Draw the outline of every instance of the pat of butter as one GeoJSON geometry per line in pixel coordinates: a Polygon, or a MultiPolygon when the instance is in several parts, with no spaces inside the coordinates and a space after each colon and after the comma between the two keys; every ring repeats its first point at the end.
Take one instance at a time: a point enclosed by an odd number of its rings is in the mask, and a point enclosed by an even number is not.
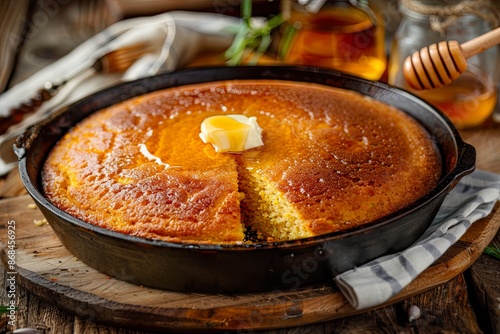
{"type": "Polygon", "coordinates": [[[258,125],[256,117],[247,117],[243,115],[218,115],[206,118],[202,123],[200,137],[204,143],[211,143],[214,147],[216,152],[240,152],[254,148],[259,147],[264,145],[262,139],[262,128],[258,125]]]}

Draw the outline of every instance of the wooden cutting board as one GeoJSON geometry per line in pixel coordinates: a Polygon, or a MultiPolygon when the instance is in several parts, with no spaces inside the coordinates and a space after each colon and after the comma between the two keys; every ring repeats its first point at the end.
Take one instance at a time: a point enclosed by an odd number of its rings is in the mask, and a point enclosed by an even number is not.
{"type": "MultiPolygon", "coordinates": [[[[348,316],[361,312],[354,309],[332,283],[296,291],[284,291],[256,294],[224,295],[170,292],[131,284],[102,274],[80,262],[65,249],[47,224],[40,226],[34,223],[44,218],[38,209],[30,208],[31,198],[27,195],[0,201],[1,259],[8,272],[7,278],[14,276],[16,283],[47,302],[55,304],[69,312],[95,322],[100,322],[121,327],[157,330],[163,329],[192,331],[197,330],[250,330],[280,328],[309,324],[348,316]],[[8,225],[15,226],[15,267],[10,268],[8,261],[8,225]]],[[[465,270],[476,260],[500,228],[500,213],[498,204],[489,216],[473,224],[462,238],[437,262],[425,271],[398,295],[379,307],[386,306],[423,292],[448,281],[465,270]]]]}

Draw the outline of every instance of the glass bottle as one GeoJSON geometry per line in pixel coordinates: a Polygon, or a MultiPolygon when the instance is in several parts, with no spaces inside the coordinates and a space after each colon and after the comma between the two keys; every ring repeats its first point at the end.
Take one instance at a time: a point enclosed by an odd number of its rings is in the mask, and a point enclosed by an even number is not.
{"type": "Polygon", "coordinates": [[[279,58],[283,63],[331,68],[372,80],[379,80],[386,68],[386,61],[385,38],[383,22],[378,14],[377,7],[365,1],[347,0],[284,0],[282,6],[282,12],[287,21],[282,28],[282,34],[278,52],[279,58]]]}
{"type": "Polygon", "coordinates": [[[498,56],[498,48],[492,48],[468,59],[467,70],[457,79],[450,84],[440,88],[418,91],[412,90],[406,82],[402,72],[402,65],[406,57],[426,46],[446,40],[455,40],[461,43],[472,39],[492,29],[495,19],[485,20],[487,16],[479,13],[487,13],[484,9],[484,1],[478,1],[477,4],[481,3],[482,8],[471,8],[464,10],[460,0],[402,0],[400,7],[402,18],[393,40],[393,44],[391,48],[388,69],[388,79],[389,83],[403,88],[419,96],[439,109],[448,116],[453,123],[460,129],[481,125],[492,113],[495,108],[497,99],[497,91],[494,83],[497,79],[495,69],[498,56]]]}

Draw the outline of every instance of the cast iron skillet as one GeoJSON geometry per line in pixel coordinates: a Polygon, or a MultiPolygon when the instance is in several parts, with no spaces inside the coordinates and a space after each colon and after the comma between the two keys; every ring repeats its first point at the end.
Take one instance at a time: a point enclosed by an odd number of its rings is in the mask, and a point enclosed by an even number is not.
{"type": "Polygon", "coordinates": [[[447,194],[463,176],[475,169],[475,149],[463,142],[457,131],[445,116],[418,98],[402,90],[380,83],[375,83],[330,70],[315,68],[275,66],[253,67],[230,67],[190,69],[146,78],[126,83],[104,90],[62,109],[49,119],[27,130],[15,143],[14,149],[19,158],[19,168],[23,183],[63,244],[72,254],[88,265],[109,276],[145,286],[177,291],[215,293],[261,292],[282,289],[294,289],[329,282],[335,275],[388,253],[404,249],[422,235],[434,217],[447,194]],[[439,148],[443,159],[443,173],[438,185],[427,195],[406,208],[357,230],[294,241],[231,246],[182,244],[142,239],[99,228],[75,218],[53,206],[43,195],[40,184],[40,172],[46,156],[59,138],[78,122],[95,111],[135,96],[165,88],[190,84],[233,79],[270,79],[317,83],[356,91],[399,108],[418,120],[429,132],[439,148]]]}

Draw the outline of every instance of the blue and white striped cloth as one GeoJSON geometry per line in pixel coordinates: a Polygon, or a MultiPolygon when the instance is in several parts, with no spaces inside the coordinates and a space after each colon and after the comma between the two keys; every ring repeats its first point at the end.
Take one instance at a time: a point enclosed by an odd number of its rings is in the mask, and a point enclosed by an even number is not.
{"type": "Polygon", "coordinates": [[[335,282],[348,300],[358,310],[380,305],[396,295],[442,255],[458,240],[474,222],[489,215],[500,198],[500,175],[480,170],[476,170],[471,174],[464,177],[445,199],[439,211],[431,225],[421,238],[411,246],[400,253],[388,255],[341,274],[335,277],[335,282]]]}

